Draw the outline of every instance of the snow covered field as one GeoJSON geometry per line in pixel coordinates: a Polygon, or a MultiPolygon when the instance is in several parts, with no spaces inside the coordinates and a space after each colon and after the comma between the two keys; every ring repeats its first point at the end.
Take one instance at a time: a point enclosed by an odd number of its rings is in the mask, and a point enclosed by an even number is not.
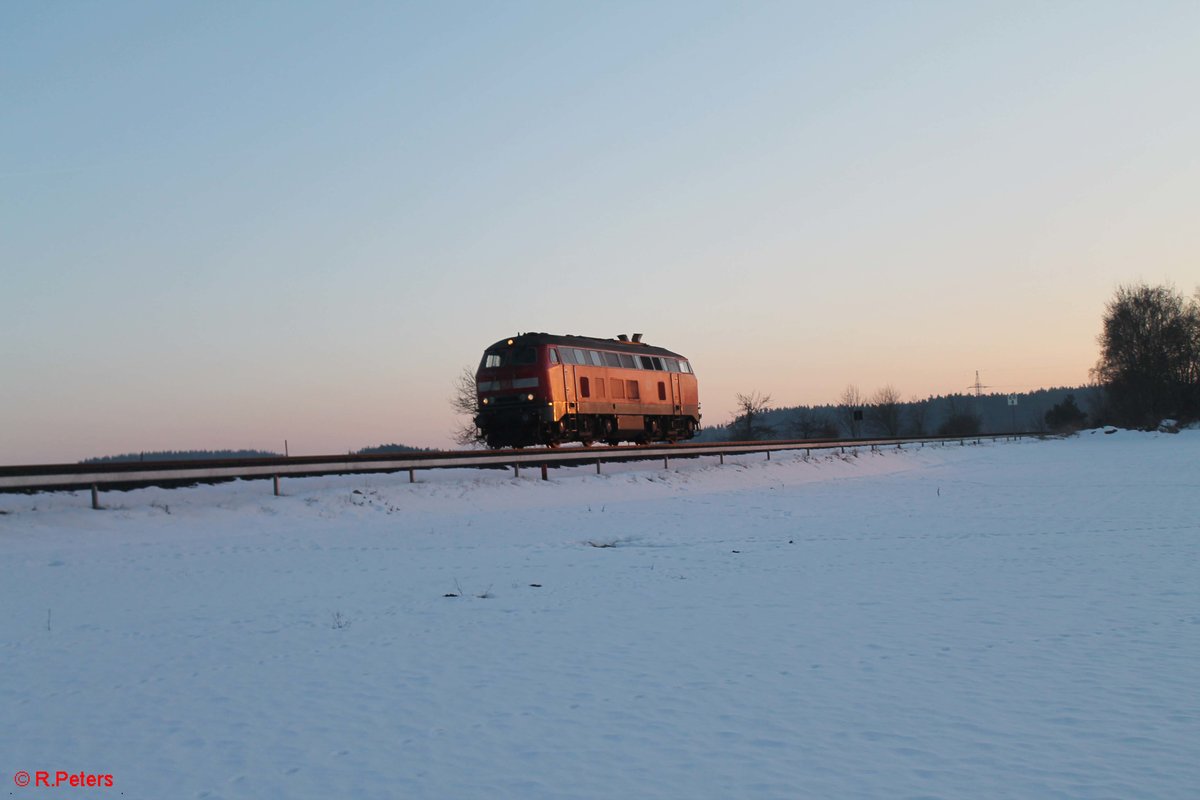
{"type": "Polygon", "coordinates": [[[925,448],[803,460],[796,456],[661,463],[552,471],[551,482],[499,471],[426,473],[412,486],[405,475],[287,480],[278,499],[266,481],[101,495],[109,510],[92,512],[86,495],[0,495],[0,778],[13,797],[242,798],[1195,798],[1200,790],[1200,430],[1174,435],[1085,433],[1071,440],[925,448]],[[112,775],[112,788],[18,788],[12,778],[19,770],[112,775]]]}

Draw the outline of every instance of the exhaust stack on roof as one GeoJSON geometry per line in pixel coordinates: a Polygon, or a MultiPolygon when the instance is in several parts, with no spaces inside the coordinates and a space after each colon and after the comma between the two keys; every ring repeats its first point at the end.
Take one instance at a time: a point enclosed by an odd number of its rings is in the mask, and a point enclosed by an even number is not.
{"type": "Polygon", "coordinates": [[[618,340],[623,342],[627,342],[630,340],[629,339],[628,335],[624,334],[619,334],[617,338],[618,338],[618,340]]]}
{"type": "Polygon", "coordinates": [[[632,336],[632,341],[635,343],[641,343],[642,338],[643,334],[641,333],[634,333],[632,336]]]}

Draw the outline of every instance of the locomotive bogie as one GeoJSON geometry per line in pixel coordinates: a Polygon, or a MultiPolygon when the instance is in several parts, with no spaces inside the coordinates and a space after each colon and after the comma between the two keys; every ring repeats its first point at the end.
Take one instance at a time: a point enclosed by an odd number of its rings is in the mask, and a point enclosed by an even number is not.
{"type": "Polygon", "coordinates": [[[641,343],[583,337],[527,334],[498,342],[486,351],[476,375],[479,405],[476,423],[490,447],[560,444],[567,441],[644,442],[690,438],[699,427],[700,415],[696,379],[689,362],[678,354],[641,343]]]}

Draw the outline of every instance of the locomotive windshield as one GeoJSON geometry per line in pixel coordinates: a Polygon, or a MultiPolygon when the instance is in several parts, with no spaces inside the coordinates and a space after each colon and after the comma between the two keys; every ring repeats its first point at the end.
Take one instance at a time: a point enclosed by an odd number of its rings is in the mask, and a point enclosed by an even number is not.
{"type": "Polygon", "coordinates": [[[531,365],[536,363],[536,348],[529,346],[491,350],[485,352],[483,368],[495,368],[522,365],[531,365]]]}

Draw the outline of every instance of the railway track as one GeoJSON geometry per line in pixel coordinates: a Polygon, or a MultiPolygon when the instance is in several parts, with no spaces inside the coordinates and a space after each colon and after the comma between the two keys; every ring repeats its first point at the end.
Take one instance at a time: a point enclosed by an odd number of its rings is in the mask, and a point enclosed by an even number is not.
{"type": "Polygon", "coordinates": [[[641,445],[504,450],[424,452],[375,455],[310,456],[153,462],[117,462],[101,464],[67,464],[0,466],[0,492],[26,492],[91,490],[93,508],[100,508],[99,490],[125,490],[153,486],[170,488],[241,479],[271,480],[276,495],[283,478],[329,475],[408,472],[409,481],[416,481],[416,471],[447,468],[510,469],[535,468],[545,480],[551,467],[594,465],[599,473],[603,464],[662,459],[666,468],[672,459],[714,456],[740,455],[762,453],[769,459],[773,452],[801,450],[848,450],[898,448],[936,444],[962,444],[1000,439],[1041,438],[1044,434],[1021,432],[958,437],[883,438],[842,440],[802,440],[641,445]]]}

